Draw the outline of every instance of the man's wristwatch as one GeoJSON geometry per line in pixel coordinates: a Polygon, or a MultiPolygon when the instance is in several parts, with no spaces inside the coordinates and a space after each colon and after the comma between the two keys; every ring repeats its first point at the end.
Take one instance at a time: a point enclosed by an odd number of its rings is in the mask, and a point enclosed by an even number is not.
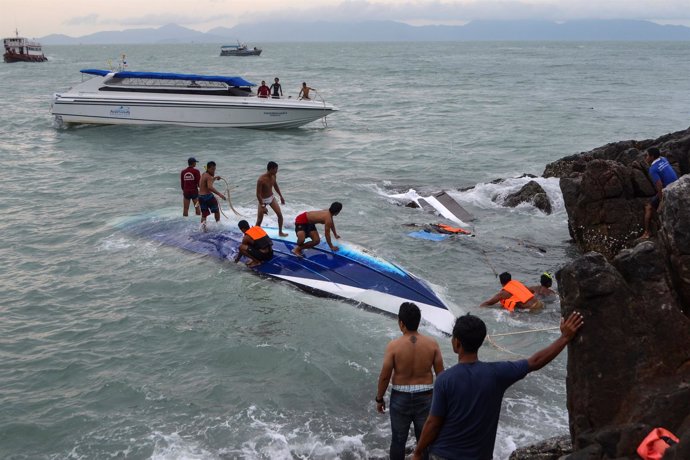
{"type": "Polygon", "coordinates": [[[375,397],[375,402],[379,404],[383,403],[384,401],[383,397],[379,398],[380,397],[375,397]]]}

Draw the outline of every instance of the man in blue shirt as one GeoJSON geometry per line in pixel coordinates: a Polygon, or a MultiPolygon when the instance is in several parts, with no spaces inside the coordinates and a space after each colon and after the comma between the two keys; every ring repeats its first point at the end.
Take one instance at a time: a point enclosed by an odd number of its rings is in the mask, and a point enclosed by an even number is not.
{"type": "Polygon", "coordinates": [[[641,238],[648,238],[651,236],[650,229],[650,224],[652,216],[658,209],[663,198],[662,191],[665,187],[674,182],[678,179],[676,172],[665,157],[661,156],[658,148],[647,148],[645,160],[650,165],[649,170],[649,175],[654,186],[656,193],[645,206],[644,225],[644,232],[641,238]]]}
{"type": "Polygon", "coordinates": [[[458,354],[458,363],[438,376],[434,386],[432,406],[413,456],[413,460],[420,460],[428,446],[429,460],[492,460],[493,451],[503,395],[506,389],[529,373],[541,368],[553,360],[575,336],[583,321],[580,313],[574,312],[566,319],[561,319],[561,336],[549,346],[537,352],[528,359],[510,362],[483,362],[478,360],[478,350],[486,336],[486,326],[480,318],[467,314],[457,319],[453,331],[452,344],[454,352],[458,354]]]}

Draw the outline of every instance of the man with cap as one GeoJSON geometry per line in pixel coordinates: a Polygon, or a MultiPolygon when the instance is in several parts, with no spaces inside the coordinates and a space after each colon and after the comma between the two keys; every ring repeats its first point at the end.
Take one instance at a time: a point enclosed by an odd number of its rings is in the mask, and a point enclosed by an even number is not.
{"type": "Polygon", "coordinates": [[[195,168],[197,161],[193,156],[188,159],[188,167],[181,171],[180,176],[181,186],[183,193],[183,216],[187,217],[191,199],[194,204],[196,215],[200,215],[201,214],[199,206],[198,196],[199,184],[201,176],[200,171],[195,168]]]}

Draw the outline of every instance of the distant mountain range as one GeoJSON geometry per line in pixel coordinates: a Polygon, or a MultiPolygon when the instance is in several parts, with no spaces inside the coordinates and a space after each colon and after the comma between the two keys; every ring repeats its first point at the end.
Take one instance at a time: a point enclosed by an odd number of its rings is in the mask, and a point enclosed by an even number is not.
{"type": "Polygon", "coordinates": [[[268,22],[252,24],[241,24],[231,28],[217,27],[205,33],[173,24],[158,28],[130,29],[119,31],[105,31],[79,37],[71,37],[59,34],[48,35],[39,39],[43,44],[53,45],[96,44],[153,44],[176,43],[233,43],[238,39],[254,44],[261,42],[368,42],[395,41],[644,41],[690,41],[690,28],[685,26],[661,25],[647,21],[623,20],[579,20],[560,23],[537,20],[515,21],[474,21],[462,26],[414,26],[392,21],[344,22],[268,22]]]}

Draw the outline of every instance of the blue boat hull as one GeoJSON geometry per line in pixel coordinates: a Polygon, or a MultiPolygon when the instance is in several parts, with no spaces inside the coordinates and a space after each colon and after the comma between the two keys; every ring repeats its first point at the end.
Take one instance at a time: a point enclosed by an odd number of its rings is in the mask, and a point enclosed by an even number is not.
{"type": "MultiPolygon", "coordinates": [[[[292,252],[296,239],[293,230],[287,230],[289,237],[279,237],[276,228],[264,228],[273,240],[274,258],[252,269],[261,275],[289,282],[310,293],[346,299],[358,304],[396,315],[402,302],[413,302],[419,306],[424,320],[446,334],[451,334],[455,318],[446,305],[425,282],[392,263],[370,255],[348,243],[338,240],[339,251],[334,252],[324,243],[303,252],[305,257],[297,257],[292,252]]],[[[186,222],[147,219],[125,225],[125,230],[138,236],[158,241],[164,244],[211,256],[223,260],[233,260],[243,235],[239,231],[199,232],[197,226],[192,227],[186,222]]]]}

